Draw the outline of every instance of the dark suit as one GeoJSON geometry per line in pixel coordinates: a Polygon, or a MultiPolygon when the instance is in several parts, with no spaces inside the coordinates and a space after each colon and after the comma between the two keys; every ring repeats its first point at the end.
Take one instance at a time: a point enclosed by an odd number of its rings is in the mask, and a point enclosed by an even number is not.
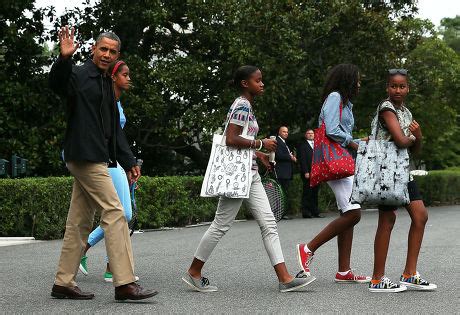
{"type": "Polygon", "coordinates": [[[286,193],[289,187],[289,185],[292,179],[293,172],[291,155],[289,150],[285,142],[277,135],[276,141],[277,139],[277,148],[275,154],[275,159],[276,163],[275,168],[278,180],[280,184],[283,188],[286,193]]]}
{"type": "Polygon", "coordinates": [[[311,173],[311,168],[313,153],[313,149],[306,139],[299,145],[298,152],[298,159],[300,167],[300,174],[303,184],[303,188],[302,203],[301,207],[303,216],[308,215],[319,215],[318,202],[318,197],[319,185],[312,188],[310,186],[310,180],[305,178],[305,173],[311,173]]]}

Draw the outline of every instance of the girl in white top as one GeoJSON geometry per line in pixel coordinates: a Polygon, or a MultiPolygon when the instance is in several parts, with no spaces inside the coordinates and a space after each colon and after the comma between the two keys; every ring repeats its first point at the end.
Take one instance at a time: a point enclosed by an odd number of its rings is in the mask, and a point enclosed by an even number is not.
{"type": "MultiPolygon", "coordinates": [[[[253,160],[252,179],[249,198],[244,199],[220,197],[214,220],[202,238],[196,251],[191,265],[182,279],[186,284],[194,290],[202,292],[208,292],[217,291],[217,287],[210,285],[209,280],[202,276],[202,268],[219,241],[230,228],[243,202],[250,211],[260,227],[263,242],[268,255],[279,281],[279,291],[284,292],[299,290],[316,279],[300,271],[295,277],[289,274],[285,264],[277,229],[277,225],[259,175],[257,171],[257,163],[253,160]]],[[[245,123],[249,118],[248,135],[256,137],[259,129],[252,105],[254,97],[264,92],[264,85],[262,81],[262,72],[255,66],[242,66],[235,73],[233,83],[240,92],[241,96],[236,99],[229,111],[232,115],[227,115],[229,123],[226,133],[226,145],[232,147],[258,149],[254,151],[254,159],[258,157],[266,167],[270,168],[268,155],[259,151],[262,147],[272,152],[276,150],[276,140],[267,139],[257,140],[250,140],[240,137],[245,123]]]]}

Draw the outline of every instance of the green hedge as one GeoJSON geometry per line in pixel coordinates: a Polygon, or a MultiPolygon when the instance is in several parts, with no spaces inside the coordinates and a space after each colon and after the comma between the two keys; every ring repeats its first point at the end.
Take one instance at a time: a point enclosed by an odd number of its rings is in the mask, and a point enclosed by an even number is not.
{"type": "MultiPolygon", "coordinates": [[[[72,187],[72,177],[51,177],[48,178],[0,179],[0,236],[33,236],[39,239],[55,239],[63,236],[72,187]]],[[[212,220],[217,202],[216,198],[199,198],[202,177],[149,177],[143,176],[139,182],[140,187],[137,192],[137,200],[139,211],[139,223],[141,228],[145,229],[172,226],[182,226],[212,220]]],[[[456,170],[431,171],[428,176],[416,177],[425,200],[426,205],[451,204],[460,202],[460,171],[456,170]]],[[[300,213],[301,179],[297,176],[293,180],[289,193],[291,207],[289,213],[294,216],[300,213]]],[[[319,207],[324,211],[335,209],[335,199],[327,185],[323,185],[320,189],[319,207]]],[[[243,208],[239,214],[238,218],[249,218],[250,214],[243,208]]]]}
{"type": "Polygon", "coordinates": [[[69,177],[52,177],[48,178],[5,179],[0,179],[0,236],[33,236],[39,239],[52,239],[62,237],[65,226],[66,215],[70,200],[72,185],[72,179],[69,177]]]}
{"type": "Polygon", "coordinates": [[[456,204],[460,202],[460,168],[458,169],[441,170],[435,171],[430,171],[428,176],[415,177],[417,182],[425,203],[427,205],[456,204]]]}

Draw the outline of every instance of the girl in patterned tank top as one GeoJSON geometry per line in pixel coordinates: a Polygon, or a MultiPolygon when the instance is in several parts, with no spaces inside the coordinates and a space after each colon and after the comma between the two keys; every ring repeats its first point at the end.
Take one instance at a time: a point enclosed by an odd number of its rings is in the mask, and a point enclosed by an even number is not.
{"type": "MultiPolygon", "coordinates": [[[[398,284],[394,283],[384,275],[385,271],[385,266],[391,234],[396,218],[397,206],[379,206],[379,218],[374,247],[374,269],[372,279],[368,289],[372,292],[400,292],[409,288],[419,290],[435,290],[437,285],[429,283],[421,277],[417,270],[417,263],[428,215],[415,181],[411,178],[408,184],[410,203],[405,207],[411,217],[411,224],[408,239],[408,248],[405,267],[398,284]]],[[[405,105],[405,99],[409,91],[407,69],[390,69],[388,76],[387,87],[388,99],[384,100],[379,106],[377,114],[372,123],[372,130],[378,127],[376,139],[380,140],[393,141],[400,148],[408,148],[412,154],[416,154],[420,151],[422,142],[422,135],[420,126],[412,117],[411,113],[405,105]]]]}
{"type": "MultiPolygon", "coordinates": [[[[202,276],[202,269],[217,244],[230,228],[243,202],[250,211],[260,227],[262,238],[265,248],[278,279],[280,292],[297,291],[315,280],[315,278],[308,275],[301,271],[295,276],[290,275],[285,264],[275,218],[271,210],[270,204],[258,173],[256,161],[254,161],[251,173],[252,182],[249,188],[250,192],[248,199],[220,197],[214,220],[202,238],[189,268],[181,279],[194,291],[207,292],[217,291],[217,287],[210,284],[208,279],[202,276]]],[[[244,125],[249,119],[248,134],[256,138],[259,129],[253,108],[253,98],[264,93],[264,85],[262,81],[262,72],[255,66],[242,66],[235,72],[233,84],[240,92],[240,96],[233,103],[227,116],[229,122],[226,134],[226,146],[248,149],[254,149],[254,159],[258,158],[266,167],[271,168],[267,154],[259,152],[263,148],[271,152],[276,151],[276,140],[267,139],[251,140],[241,137],[244,125]]]]}

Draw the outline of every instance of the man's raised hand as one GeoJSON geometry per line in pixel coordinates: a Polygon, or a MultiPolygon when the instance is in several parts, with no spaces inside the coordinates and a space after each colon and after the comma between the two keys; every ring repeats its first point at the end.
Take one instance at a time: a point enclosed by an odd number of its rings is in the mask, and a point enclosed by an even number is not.
{"type": "Polygon", "coordinates": [[[64,58],[68,58],[72,56],[78,48],[79,44],[74,42],[74,39],[75,29],[72,27],[69,32],[69,26],[66,26],[61,28],[58,35],[59,35],[60,49],[61,56],[64,58]]]}

